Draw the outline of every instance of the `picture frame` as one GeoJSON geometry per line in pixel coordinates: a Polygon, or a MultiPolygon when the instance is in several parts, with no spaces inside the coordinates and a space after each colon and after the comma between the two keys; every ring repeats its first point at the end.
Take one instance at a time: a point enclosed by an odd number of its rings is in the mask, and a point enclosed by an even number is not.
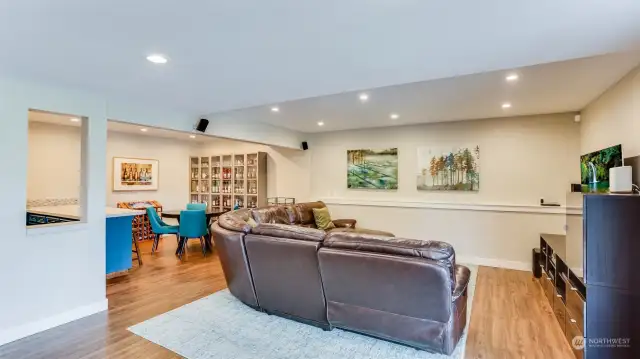
{"type": "Polygon", "coordinates": [[[159,161],[154,159],[129,158],[125,157],[113,157],[113,163],[112,184],[114,192],[123,191],[154,191],[159,189],[159,161]]]}
{"type": "Polygon", "coordinates": [[[347,189],[382,190],[398,190],[398,148],[371,149],[361,149],[347,150],[347,189]]]}

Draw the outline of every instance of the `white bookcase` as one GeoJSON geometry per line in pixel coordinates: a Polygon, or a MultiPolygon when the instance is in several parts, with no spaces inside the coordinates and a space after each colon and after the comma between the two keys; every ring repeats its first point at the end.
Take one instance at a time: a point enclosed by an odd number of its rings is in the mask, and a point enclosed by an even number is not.
{"type": "Polygon", "coordinates": [[[237,203],[240,208],[254,208],[266,205],[267,177],[267,154],[262,152],[243,154],[229,154],[215,155],[208,157],[190,157],[190,203],[206,203],[210,210],[231,210],[237,203]]]}

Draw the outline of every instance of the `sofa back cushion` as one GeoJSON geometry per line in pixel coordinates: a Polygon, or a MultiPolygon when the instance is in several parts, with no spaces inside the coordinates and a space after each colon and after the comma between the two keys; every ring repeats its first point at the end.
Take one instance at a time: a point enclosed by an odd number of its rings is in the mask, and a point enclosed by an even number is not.
{"type": "Polygon", "coordinates": [[[301,224],[301,222],[300,215],[296,206],[297,205],[286,205],[285,207],[285,211],[286,211],[289,217],[289,222],[290,224],[297,225],[301,224]]]}
{"type": "Polygon", "coordinates": [[[305,225],[311,225],[315,226],[315,218],[313,212],[313,208],[322,208],[327,206],[322,201],[313,202],[301,203],[294,205],[298,212],[298,216],[300,219],[300,224],[305,225]]]}
{"type": "Polygon", "coordinates": [[[319,262],[327,305],[329,322],[335,326],[361,330],[380,328],[380,325],[366,325],[386,322],[388,329],[397,330],[397,333],[406,332],[408,323],[396,322],[402,318],[416,318],[425,319],[422,324],[408,329],[416,333],[427,329],[440,336],[451,316],[452,290],[450,284],[450,274],[446,268],[438,262],[417,257],[356,250],[347,250],[323,245],[318,252],[319,262]],[[369,318],[366,322],[361,318],[369,318]],[[356,316],[356,312],[363,315],[356,316]]]}
{"type": "Polygon", "coordinates": [[[332,232],[328,234],[323,243],[323,247],[395,255],[406,257],[414,257],[427,259],[435,261],[447,268],[451,278],[451,289],[455,288],[455,252],[452,246],[446,242],[423,240],[408,239],[353,232],[332,232]]]}
{"type": "Polygon", "coordinates": [[[291,223],[288,215],[286,211],[284,206],[279,206],[275,206],[265,207],[257,209],[252,210],[252,215],[254,220],[259,224],[266,223],[289,224],[291,223]]]}
{"type": "Polygon", "coordinates": [[[238,232],[249,233],[251,228],[251,227],[246,221],[250,218],[251,212],[249,209],[240,209],[240,210],[229,212],[222,215],[218,218],[218,224],[223,228],[232,231],[238,232]]]}
{"type": "Polygon", "coordinates": [[[308,241],[321,242],[325,239],[326,232],[322,230],[311,228],[307,228],[294,225],[263,223],[251,229],[252,234],[283,238],[303,240],[308,241]]]}

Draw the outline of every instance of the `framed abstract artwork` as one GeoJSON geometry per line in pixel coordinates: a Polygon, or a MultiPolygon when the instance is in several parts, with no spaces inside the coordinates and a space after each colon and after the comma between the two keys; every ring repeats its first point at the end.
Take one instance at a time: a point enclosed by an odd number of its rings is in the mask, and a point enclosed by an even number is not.
{"type": "Polygon", "coordinates": [[[113,191],[147,191],[158,190],[159,184],[159,161],[151,159],[113,157],[113,191]]]}
{"type": "Polygon", "coordinates": [[[349,189],[367,189],[398,190],[398,148],[389,148],[387,149],[369,149],[347,150],[348,161],[347,178],[347,185],[349,189]]]}

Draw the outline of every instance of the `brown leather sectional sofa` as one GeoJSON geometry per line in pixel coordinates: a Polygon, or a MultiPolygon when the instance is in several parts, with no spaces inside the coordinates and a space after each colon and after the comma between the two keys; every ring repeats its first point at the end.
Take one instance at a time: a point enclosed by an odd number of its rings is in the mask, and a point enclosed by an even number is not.
{"type": "Polygon", "coordinates": [[[448,243],[407,239],[356,232],[354,220],[336,220],[340,227],[326,232],[315,228],[312,208],[325,207],[321,201],[287,206],[275,206],[251,210],[243,209],[222,215],[212,228],[213,236],[230,292],[242,302],[258,310],[318,326],[327,330],[335,327],[360,333],[430,351],[451,354],[460,338],[466,325],[467,289],[470,273],[468,268],[455,264],[455,251],[448,243]],[[251,217],[259,224],[253,229],[246,221],[251,217]]]}

